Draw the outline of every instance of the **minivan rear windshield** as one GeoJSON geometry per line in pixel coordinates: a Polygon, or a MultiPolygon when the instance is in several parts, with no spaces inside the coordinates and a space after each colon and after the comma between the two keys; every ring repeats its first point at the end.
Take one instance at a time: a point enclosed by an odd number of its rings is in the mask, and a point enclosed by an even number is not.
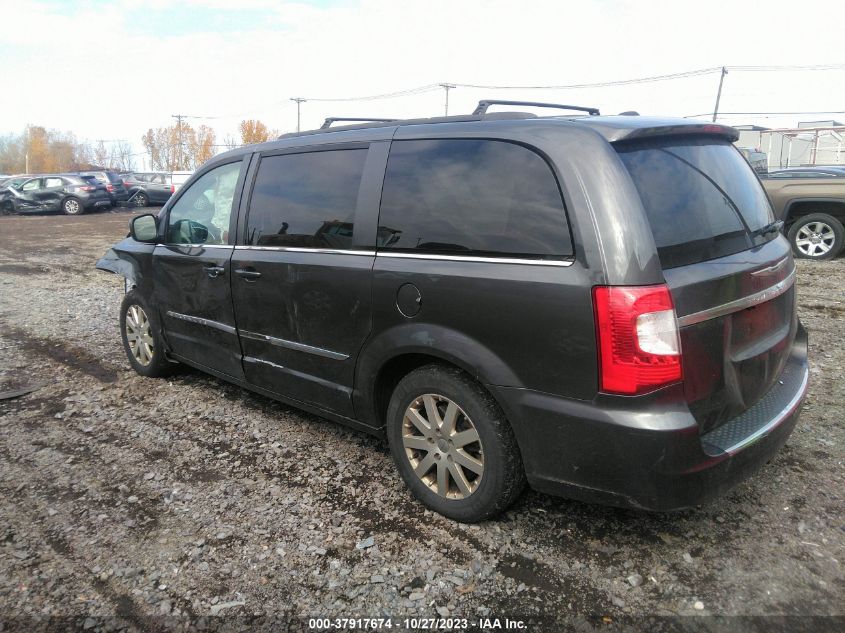
{"type": "Polygon", "coordinates": [[[754,233],[773,222],[771,206],[761,185],[748,163],[731,143],[723,140],[688,138],[658,140],[620,145],[616,148],[639,193],[651,226],[662,267],[666,269],[717,258],[743,251],[775,238],[776,232],[759,235],[754,233]]]}

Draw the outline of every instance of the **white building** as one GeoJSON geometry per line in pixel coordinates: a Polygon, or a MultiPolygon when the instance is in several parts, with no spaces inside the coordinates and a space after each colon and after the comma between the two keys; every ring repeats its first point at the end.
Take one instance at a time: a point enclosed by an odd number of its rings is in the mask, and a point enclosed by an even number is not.
{"type": "Polygon", "coordinates": [[[845,137],[845,125],[835,120],[800,122],[797,128],[787,128],[773,129],[752,125],[733,126],[740,131],[740,138],[736,143],[738,147],[762,152],[767,155],[769,168],[814,165],[828,165],[845,164],[845,152],[843,146],[843,137],[845,137]]]}

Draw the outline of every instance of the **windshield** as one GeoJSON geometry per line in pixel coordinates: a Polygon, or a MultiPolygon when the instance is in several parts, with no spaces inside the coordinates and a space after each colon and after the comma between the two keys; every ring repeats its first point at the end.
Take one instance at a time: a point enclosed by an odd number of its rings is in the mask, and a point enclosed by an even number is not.
{"type": "Polygon", "coordinates": [[[753,234],[773,221],[772,211],[767,197],[757,177],[737,149],[727,141],[708,139],[656,140],[617,147],[620,157],[627,168],[638,190],[647,214],[663,268],[670,268],[721,257],[748,249],[776,237],[776,232],[762,236],[753,234]]]}

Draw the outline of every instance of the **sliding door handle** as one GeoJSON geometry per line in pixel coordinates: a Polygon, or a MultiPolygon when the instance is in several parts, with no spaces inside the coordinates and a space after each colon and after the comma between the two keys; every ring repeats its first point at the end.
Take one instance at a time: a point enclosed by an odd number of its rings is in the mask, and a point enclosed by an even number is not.
{"type": "Polygon", "coordinates": [[[225,268],[223,266],[213,265],[203,266],[207,275],[211,278],[216,278],[221,274],[225,272],[225,268]]]}

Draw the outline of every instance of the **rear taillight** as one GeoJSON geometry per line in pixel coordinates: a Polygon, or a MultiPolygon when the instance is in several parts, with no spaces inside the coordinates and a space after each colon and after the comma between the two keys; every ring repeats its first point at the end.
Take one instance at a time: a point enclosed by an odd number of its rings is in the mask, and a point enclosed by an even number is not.
{"type": "Polygon", "coordinates": [[[170,188],[171,194],[175,193],[175,185],[173,184],[172,183],[170,188]]]}
{"type": "Polygon", "coordinates": [[[593,297],[599,353],[600,391],[610,393],[632,395],[642,394],[682,380],[681,354],[678,327],[671,295],[666,285],[655,286],[598,286],[593,288],[593,297]]]}
{"type": "Polygon", "coordinates": [[[78,191],[83,191],[88,192],[97,190],[95,186],[85,185],[84,186],[80,186],[76,187],[77,192],[78,191]]]}
{"type": "Polygon", "coordinates": [[[114,185],[110,184],[106,184],[106,188],[109,193],[110,191],[110,193],[114,191],[114,185]]]}

